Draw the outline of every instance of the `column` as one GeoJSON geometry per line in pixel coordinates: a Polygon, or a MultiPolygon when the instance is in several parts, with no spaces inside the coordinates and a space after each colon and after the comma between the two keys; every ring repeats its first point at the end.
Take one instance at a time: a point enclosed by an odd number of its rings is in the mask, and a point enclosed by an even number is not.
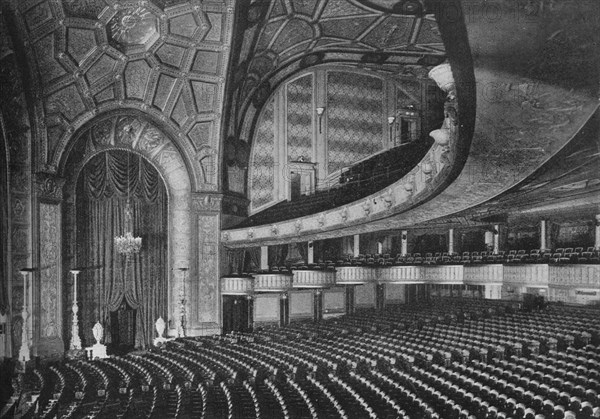
{"type": "Polygon", "coordinates": [[[345,288],[345,303],[346,309],[345,311],[347,315],[353,314],[355,310],[355,305],[354,307],[355,299],[355,294],[354,296],[355,286],[353,285],[346,285],[345,288]]]}
{"type": "Polygon", "coordinates": [[[596,221],[595,230],[595,242],[594,247],[596,250],[600,250],[600,214],[597,214],[595,217],[596,221]]]}
{"type": "Polygon", "coordinates": [[[541,220],[540,223],[540,249],[542,249],[542,250],[547,248],[546,233],[546,229],[547,225],[546,224],[546,220],[541,220]]]}
{"type": "Polygon", "coordinates": [[[383,310],[385,306],[385,284],[377,284],[376,287],[376,309],[381,310],[383,310]]]}
{"type": "Polygon", "coordinates": [[[307,245],[307,259],[308,259],[307,263],[309,264],[313,264],[314,262],[314,243],[313,241],[309,241],[307,245]]]}
{"type": "Polygon", "coordinates": [[[353,255],[354,257],[358,257],[358,256],[360,253],[360,235],[356,234],[358,235],[354,235],[353,255]]]}
{"type": "MultiPolygon", "coordinates": [[[[185,302],[185,336],[197,336],[217,334],[221,332],[221,311],[219,293],[220,263],[220,240],[222,195],[212,193],[192,193],[192,200],[191,223],[197,245],[188,249],[184,246],[178,251],[180,259],[173,266],[173,285],[171,285],[171,293],[175,300],[179,299],[182,291],[186,295],[185,302]]],[[[181,324],[181,311],[175,305],[172,310],[172,317],[175,329],[169,332],[175,336],[181,324]]]]}
{"type": "Polygon", "coordinates": [[[452,228],[450,228],[448,232],[448,252],[450,255],[454,254],[454,229],[452,228]]]}
{"type": "Polygon", "coordinates": [[[499,248],[499,239],[500,233],[499,235],[500,230],[500,226],[497,224],[495,225],[494,226],[494,237],[493,252],[494,254],[498,254],[500,249],[499,248]]]}
{"type": "Polygon", "coordinates": [[[283,327],[289,324],[289,301],[287,293],[283,292],[280,296],[280,327],[283,327]]]}
{"type": "Polygon", "coordinates": [[[313,304],[314,312],[314,321],[319,323],[322,319],[323,315],[323,293],[321,289],[316,289],[314,292],[314,306],[313,304]]]}
{"type": "Polygon", "coordinates": [[[254,303],[254,299],[252,295],[248,295],[246,296],[247,302],[247,326],[246,328],[248,332],[252,332],[253,330],[253,317],[254,311],[253,307],[254,303]]]}
{"type": "Polygon", "coordinates": [[[407,248],[408,242],[407,237],[408,231],[406,230],[402,230],[401,235],[401,254],[402,256],[406,256],[407,252],[407,248]]]}
{"type": "Polygon", "coordinates": [[[261,270],[265,271],[269,269],[268,256],[268,246],[262,246],[261,249],[261,255],[260,270],[261,270]]]}
{"type": "Polygon", "coordinates": [[[63,340],[63,297],[63,271],[62,250],[63,240],[62,236],[63,192],[65,180],[48,173],[37,173],[35,177],[35,185],[36,203],[33,216],[37,224],[33,237],[34,249],[33,265],[40,267],[30,276],[31,284],[31,315],[32,333],[29,337],[32,341],[32,355],[43,357],[63,356],[65,347],[63,340]]]}

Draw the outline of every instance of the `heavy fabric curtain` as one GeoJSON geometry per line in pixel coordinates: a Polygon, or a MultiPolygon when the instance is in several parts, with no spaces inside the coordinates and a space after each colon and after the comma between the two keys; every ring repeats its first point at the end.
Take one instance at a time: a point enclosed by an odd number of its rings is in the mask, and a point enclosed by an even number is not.
{"type": "Polygon", "coordinates": [[[245,249],[231,249],[226,251],[227,269],[227,275],[237,274],[242,274],[244,266],[245,249]]]}
{"type": "Polygon", "coordinates": [[[261,264],[261,247],[256,247],[254,248],[246,249],[245,252],[246,256],[245,257],[245,272],[256,272],[260,270],[261,264]]]}
{"type": "Polygon", "coordinates": [[[157,171],[145,160],[137,155],[123,151],[111,151],[98,155],[86,164],[78,180],[77,207],[77,225],[78,263],[83,269],[80,288],[81,316],[84,344],[93,345],[92,326],[99,320],[105,328],[105,343],[110,344],[111,318],[110,313],[117,310],[124,299],[136,312],[136,326],[135,347],[146,347],[154,337],[154,323],[158,317],[167,318],[167,194],[163,183],[157,171]],[[125,209],[128,197],[133,211],[133,234],[142,238],[142,250],[128,257],[117,253],[114,247],[114,237],[125,234],[125,209]]]}
{"type": "Polygon", "coordinates": [[[269,267],[276,266],[280,266],[284,264],[287,256],[288,250],[288,244],[284,244],[280,245],[269,246],[268,251],[268,259],[269,267]]]}

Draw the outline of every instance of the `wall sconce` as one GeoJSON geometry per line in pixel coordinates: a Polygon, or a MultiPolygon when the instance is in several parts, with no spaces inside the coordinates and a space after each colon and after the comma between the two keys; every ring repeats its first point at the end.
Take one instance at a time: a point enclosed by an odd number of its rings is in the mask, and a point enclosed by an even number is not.
{"type": "Polygon", "coordinates": [[[393,142],[393,125],[396,119],[394,116],[388,116],[387,121],[388,121],[389,129],[389,141],[390,143],[393,142]]]}
{"type": "Polygon", "coordinates": [[[319,122],[319,133],[323,132],[322,131],[322,117],[324,113],[325,109],[324,107],[317,107],[316,110],[319,122]]]}

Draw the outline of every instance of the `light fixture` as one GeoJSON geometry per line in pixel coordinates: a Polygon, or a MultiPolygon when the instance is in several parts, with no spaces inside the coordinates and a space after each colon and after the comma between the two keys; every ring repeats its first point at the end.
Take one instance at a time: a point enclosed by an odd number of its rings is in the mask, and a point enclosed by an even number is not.
{"type": "Polygon", "coordinates": [[[125,225],[124,229],[125,231],[124,235],[114,237],[114,245],[118,253],[128,257],[139,252],[142,245],[142,238],[133,236],[133,211],[130,202],[130,188],[129,169],[130,163],[129,154],[128,152],[127,163],[127,199],[125,209],[125,225]]]}
{"type": "Polygon", "coordinates": [[[324,107],[318,107],[315,109],[319,119],[319,133],[323,132],[322,131],[322,117],[324,113],[325,109],[324,107]]]}
{"type": "Polygon", "coordinates": [[[432,68],[428,74],[431,79],[434,80],[440,89],[447,93],[448,97],[452,100],[456,95],[456,89],[455,82],[453,76],[451,67],[449,63],[443,63],[433,68],[432,68]]]}
{"type": "Polygon", "coordinates": [[[446,128],[439,128],[441,129],[437,129],[430,132],[430,135],[435,141],[438,145],[443,146],[447,145],[450,141],[450,135],[451,135],[450,131],[446,128]]]}

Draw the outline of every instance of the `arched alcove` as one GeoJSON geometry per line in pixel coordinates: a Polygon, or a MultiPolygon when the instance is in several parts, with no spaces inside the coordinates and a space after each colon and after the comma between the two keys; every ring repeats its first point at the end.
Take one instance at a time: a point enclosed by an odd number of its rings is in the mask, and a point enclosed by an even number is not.
{"type": "MultiPolygon", "coordinates": [[[[171,321],[170,328],[178,330],[180,298],[183,292],[184,275],[180,268],[194,268],[189,264],[192,244],[191,199],[191,186],[190,177],[185,165],[184,159],[172,141],[157,125],[142,114],[107,114],[95,118],[75,133],[59,171],[65,182],[63,190],[63,258],[63,295],[64,307],[71,307],[73,293],[72,280],[69,274],[70,270],[81,265],[81,259],[77,250],[80,233],[77,223],[77,182],[89,162],[93,162],[99,155],[109,152],[126,152],[137,158],[141,158],[156,170],[158,178],[164,183],[167,200],[166,227],[168,232],[166,265],[163,270],[167,284],[166,317],[171,321]]],[[[67,315],[62,325],[65,337],[71,336],[70,330],[71,318],[67,315]]],[[[153,329],[147,331],[146,336],[154,337],[153,329]]],[[[85,271],[82,275],[82,281],[86,278],[85,271]]]]}
{"type": "Polygon", "coordinates": [[[78,299],[81,303],[80,318],[83,342],[87,345],[93,343],[92,328],[98,319],[105,327],[105,343],[116,352],[150,344],[153,337],[154,322],[159,317],[167,318],[168,284],[167,258],[168,250],[168,201],[165,184],[152,164],[139,154],[121,150],[109,150],[96,155],[86,163],[80,172],[77,181],[76,193],[77,263],[83,270],[79,277],[78,299]],[[141,239],[141,249],[137,252],[130,254],[120,252],[113,238],[129,233],[141,239]]]}

